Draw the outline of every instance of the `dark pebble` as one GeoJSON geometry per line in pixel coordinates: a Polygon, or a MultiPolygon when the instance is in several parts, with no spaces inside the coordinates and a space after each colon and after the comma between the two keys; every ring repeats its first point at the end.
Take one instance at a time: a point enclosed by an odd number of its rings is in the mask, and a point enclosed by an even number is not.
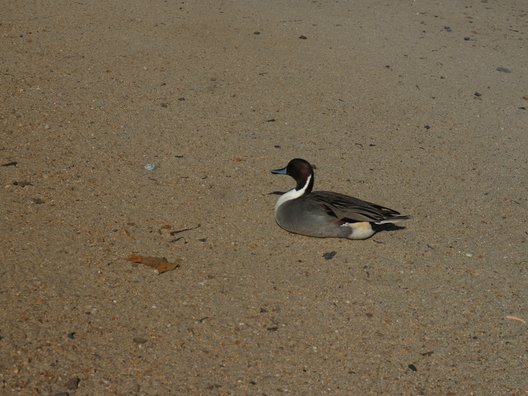
{"type": "Polygon", "coordinates": [[[270,326],[272,327],[268,327],[267,330],[271,332],[275,332],[278,331],[279,327],[278,329],[278,326],[270,326]]]}
{"type": "Polygon", "coordinates": [[[184,101],[187,99],[185,97],[181,97],[177,99],[180,101],[184,101]]]}
{"type": "Polygon", "coordinates": [[[298,39],[302,39],[305,40],[308,38],[304,35],[302,35],[298,37],[300,38],[298,39]]]}
{"type": "Polygon", "coordinates": [[[464,38],[465,41],[469,41],[470,39],[470,37],[464,37],[464,38]]]}
{"type": "Polygon", "coordinates": [[[417,371],[417,369],[415,365],[413,364],[409,364],[408,367],[409,369],[415,372],[417,371]]]}
{"type": "Polygon", "coordinates": [[[520,106],[519,108],[518,106],[518,109],[522,110],[526,110],[528,109],[524,106],[520,106]]]}
{"type": "Polygon", "coordinates": [[[424,128],[428,130],[432,128],[431,127],[430,125],[424,125],[424,128]]]}
{"type": "Polygon", "coordinates": [[[74,377],[67,381],[65,385],[67,389],[73,390],[77,389],[81,380],[80,379],[79,377],[74,377]]]}
{"type": "Polygon", "coordinates": [[[427,351],[429,352],[425,352],[420,355],[424,356],[428,356],[427,357],[431,356],[434,352],[435,351],[427,351]]]}
{"type": "Polygon", "coordinates": [[[270,119],[266,120],[266,122],[274,122],[277,120],[273,118],[270,119]]]}
{"type": "Polygon", "coordinates": [[[280,149],[282,147],[279,145],[274,145],[274,148],[280,149]]]}
{"type": "Polygon", "coordinates": [[[260,31],[256,31],[252,34],[256,35],[260,35],[261,34],[260,31]]]}
{"type": "Polygon", "coordinates": [[[5,167],[14,166],[15,166],[19,163],[16,161],[10,161],[12,162],[8,162],[1,165],[1,166],[5,167]]]}
{"type": "Polygon", "coordinates": [[[496,70],[500,72],[507,73],[511,73],[512,71],[511,69],[506,67],[500,66],[501,67],[497,67],[496,70]]]}
{"type": "Polygon", "coordinates": [[[168,107],[168,103],[161,103],[161,107],[166,108],[168,107]]]}
{"type": "Polygon", "coordinates": [[[330,260],[334,258],[337,253],[336,251],[330,251],[332,252],[327,252],[323,254],[323,256],[325,259],[326,260],[330,260]]]}
{"type": "Polygon", "coordinates": [[[476,93],[475,91],[474,96],[479,97],[483,96],[482,95],[481,93],[477,92],[476,93]]]}
{"type": "Polygon", "coordinates": [[[76,333],[77,332],[71,332],[67,334],[67,337],[70,339],[75,339],[76,333]]]}
{"type": "Polygon", "coordinates": [[[148,340],[146,338],[142,337],[134,337],[133,340],[134,343],[139,344],[143,344],[147,343],[148,340]]]}
{"type": "Polygon", "coordinates": [[[452,32],[452,28],[448,26],[444,26],[444,30],[446,30],[448,32],[452,32]]]}

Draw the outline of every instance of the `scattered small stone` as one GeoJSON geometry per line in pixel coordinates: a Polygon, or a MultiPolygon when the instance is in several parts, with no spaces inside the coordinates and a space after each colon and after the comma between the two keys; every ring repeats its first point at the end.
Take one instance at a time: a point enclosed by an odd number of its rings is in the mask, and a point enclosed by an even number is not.
{"type": "Polygon", "coordinates": [[[480,97],[483,95],[481,93],[477,92],[475,92],[474,95],[476,97],[480,97]]]}
{"type": "Polygon", "coordinates": [[[147,343],[148,340],[146,338],[142,337],[134,337],[133,340],[134,343],[139,344],[143,344],[147,343]]]}
{"type": "Polygon", "coordinates": [[[260,31],[256,31],[252,34],[256,35],[260,35],[262,33],[260,31]]]}
{"type": "Polygon", "coordinates": [[[528,109],[524,106],[520,106],[519,108],[518,106],[518,109],[522,110],[526,110],[528,109]]]}
{"type": "Polygon", "coordinates": [[[372,318],[373,316],[373,314],[371,313],[366,313],[366,315],[368,318],[372,318]]]}
{"type": "Polygon", "coordinates": [[[260,313],[268,313],[268,310],[266,308],[262,307],[260,309],[260,313]]]}
{"type": "Polygon", "coordinates": [[[427,130],[431,129],[431,126],[426,124],[425,126],[424,124],[424,128],[427,130]]]}
{"type": "Polygon", "coordinates": [[[332,252],[327,252],[323,254],[323,256],[325,259],[326,260],[330,260],[334,258],[337,253],[336,251],[330,251],[332,252]]]}
{"type": "Polygon", "coordinates": [[[415,372],[417,371],[417,367],[413,364],[409,364],[408,367],[409,369],[415,372]]]}
{"type": "Polygon", "coordinates": [[[74,377],[67,381],[65,385],[67,389],[74,390],[78,388],[80,381],[81,381],[79,377],[74,377]]]}
{"type": "Polygon", "coordinates": [[[31,182],[27,181],[15,181],[14,180],[13,185],[21,187],[32,186],[33,186],[31,182]]]}
{"type": "Polygon", "coordinates": [[[67,334],[67,336],[68,338],[73,340],[74,338],[75,340],[76,332],[71,332],[67,334]]]}
{"type": "Polygon", "coordinates": [[[305,40],[308,38],[304,35],[302,35],[298,37],[300,38],[298,39],[302,39],[305,40]]]}
{"type": "Polygon", "coordinates": [[[31,199],[34,204],[43,204],[46,202],[43,199],[39,198],[33,198],[31,199]]]}
{"type": "Polygon", "coordinates": [[[202,238],[198,239],[199,241],[204,243],[207,242],[207,238],[202,238]]]}
{"type": "Polygon", "coordinates": [[[497,71],[505,73],[511,73],[512,71],[511,69],[506,67],[500,66],[496,68],[497,71]]]}
{"type": "Polygon", "coordinates": [[[428,357],[430,356],[435,352],[433,351],[427,351],[429,352],[425,352],[420,355],[428,357]]]}
{"type": "Polygon", "coordinates": [[[452,28],[449,26],[444,26],[444,30],[448,32],[452,32],[452,28]]]}
{"type": "Polygon", "coordinates": [[[166,108],[168,107],[168,103],[164,102],[162,104],[161,102],[161,107],[166,108]]]}
{"type": "Polygon", "coordinates": [[[472,38],[468,37],[464,37],[465,42],[466,41],[468,41],[472,38]]]}
{"type": "Polygon", "coordinates": [[[275,326],[268,327],[267,330],[271,332],[275,332],[278,331],[279,327],[275,325],[275,326]]]}
{"type": "Polygon", "coordinates": [[[10,161],[12,162],[8,162],[1,165],[1,166],[6,167],[13,166],[17,166],[18,162],[16,161],[10,161]]]}
{"type": "Polygon", "coordinates": [[[185,97],[181,97],[177,99],[180,101],[184,101],[187,99],[185,97]]]}
{"type": "Polygon", "coordinates": [[[280,149],[282,147],[279,145],[274,145],[274,148],[280,149]]]}
{"type": "Polygon", "coordinates": [[[266,122],[274,122],[277,120],[273,118],[270,119],[266,120],[266,122]]]}
{"type": "Polygon", "coordinates": [[[153,163],[148,163],[144,165],[144,168],[149,171],[152,171],[156,169],[157,167],[157,165],[153,163]]]}

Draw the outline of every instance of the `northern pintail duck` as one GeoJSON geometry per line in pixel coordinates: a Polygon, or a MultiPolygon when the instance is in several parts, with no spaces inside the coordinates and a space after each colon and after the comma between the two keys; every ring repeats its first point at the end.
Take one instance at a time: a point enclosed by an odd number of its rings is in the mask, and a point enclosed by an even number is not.
{"type": "Polygon", "coordinates": [[[295,188],[281,195],[275,206],[275,218],[278,225],[289,232],[316,237],[339,237],[353,239],[364,239],[368,238],[381,228],[380,225],[396,223],[407,219],[410,217],[391,209],[339,193],[323,191],[312,192],[314,184],[314,171],[312,165],[305,160],[297,158],[291,160],[286,167],[270,171],[274,174],[285,174],[291,176],[297,183],[295,188]]]}

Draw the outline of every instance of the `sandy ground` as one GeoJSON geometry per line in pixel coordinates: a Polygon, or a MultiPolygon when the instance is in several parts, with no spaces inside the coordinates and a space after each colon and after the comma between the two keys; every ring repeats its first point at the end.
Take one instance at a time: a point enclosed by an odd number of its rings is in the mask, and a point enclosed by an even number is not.
{"type": "Polygon", "coordinates": [[[51,2],[3,0],[0,12],[0,135],[1,262],[0,309],[0,394],[5,395],[325,394],[484,395],[526,395],[528,391],[528,109],[528,5],[525,0],[409,1],[138,1],[51,2]],[[268,193],[292,188],[293,179],[270,175],[268,170],[283,166],[295,156],[317,164],[316,188],[338,191],[389,206],[413,217],[404,230],[380,233],[366,241],[309,238],[287,233],[274,224],[273,209],[277,196],[268,193]],[[125,261],[130,254],[164,257],[181,266],[162,275],[150,267],[125,261]]]}

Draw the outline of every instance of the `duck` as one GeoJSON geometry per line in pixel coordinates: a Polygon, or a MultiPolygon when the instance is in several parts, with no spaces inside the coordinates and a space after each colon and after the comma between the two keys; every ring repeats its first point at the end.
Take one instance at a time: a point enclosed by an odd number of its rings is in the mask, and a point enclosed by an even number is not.
{"type": "Polygon", "coordinates": [[[274,211],[276,222],[280,227],[289,232],[307,236],[323,238],[346,238],[354,240],[368,239],[377,232],[387,227],[402,228],[393,224],[408,220],[410,216],[401,214],[395,210],[340,193],[325,191],[313,191],[315,178],[313,166],[306,160],[299,158],[294,158],[283,168],[272,170],[271,174],[288,175],[296,181],[296,186],[280,196],[276,203],[274,211]]]}

